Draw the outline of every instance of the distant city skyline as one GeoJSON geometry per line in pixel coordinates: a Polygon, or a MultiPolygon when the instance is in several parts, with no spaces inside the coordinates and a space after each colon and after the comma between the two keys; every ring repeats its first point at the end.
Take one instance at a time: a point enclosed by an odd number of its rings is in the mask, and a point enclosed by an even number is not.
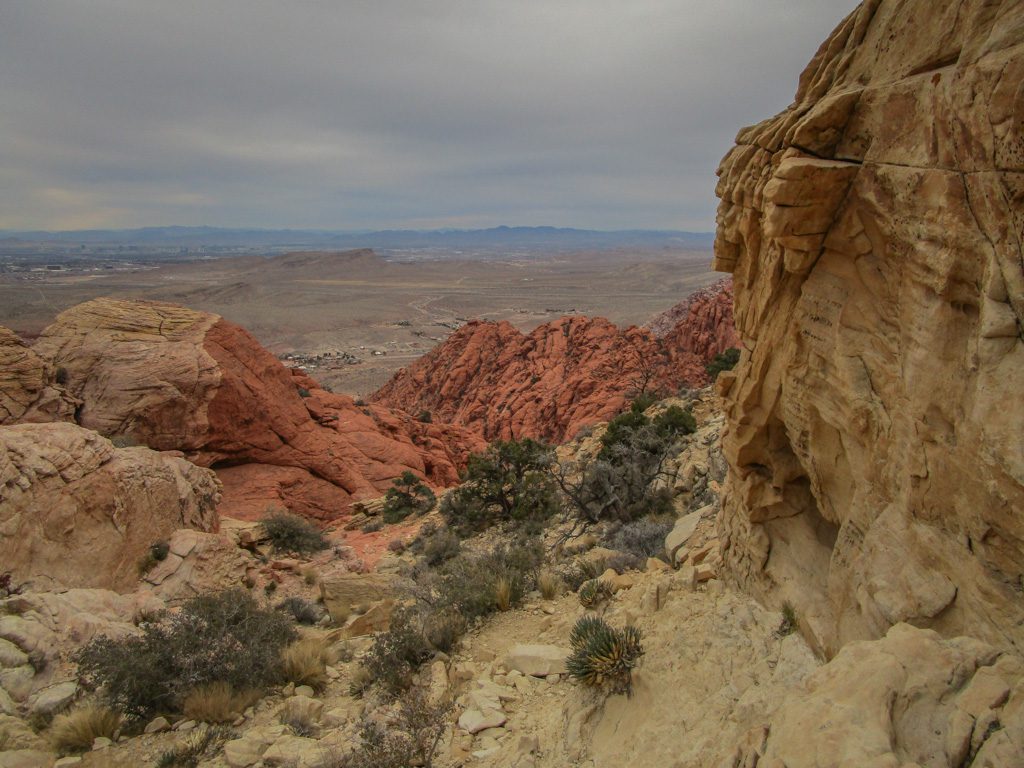
{"type": "Polygon", "coordinates": [[[830,31],[857,5],[853,0],[725,0],[712,4],[683,0],[545,0],[456,2],[396,0],[290,3],[261,0],[219,0],[191,5],[140,0],[0,0],[0,230],[113,229],[171,225],[339,230],[421,229],[548,225],[600,230],[651,229],[701,232],[714,229],[714,170],[740,128],[790,103],[801,71],[830,31]]]}

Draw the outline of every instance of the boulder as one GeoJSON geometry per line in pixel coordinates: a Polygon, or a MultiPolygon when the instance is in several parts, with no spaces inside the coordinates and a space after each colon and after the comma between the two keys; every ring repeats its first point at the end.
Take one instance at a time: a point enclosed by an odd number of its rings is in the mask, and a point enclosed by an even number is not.
{"type": "Polygon", "coordinates": [[[459,716],[458,727],[472,735],[489,728],[497,728],[503,726],[507,721],[506,715],[499,709],[487,709],[483,710],[472,708],[466,710],[459,716]]]}
{"type": "Polygon", "coordinates": [[[678,519],[673,528],[666,536],[665,543],[665,551],[673,563],[677,563],[677,555],[681,548],[685,546],[695,531],[702,516],[703,510],[693,512],[678,519]]]}
{"type": "Polygon", "coordinates": [[[77,402],[57,382],[57,371],[7,328],[0,327],[0,425],[19,423],[30,423],[60,421],[73,421],[77,402]]]}
{"type": "Polygon", "coordinates": [[[320,591],[324,604],[331,616],[332,621],[337,624],[344,623],[357,606],[371,606],[372,604],[391,597],[395,594],[396,580],[392,575],[375,574],[342,574],[321,579],[320,584],[320,591]]]}
{"type": "Polygon", "coordinates": [[[167,538],[176,528],[193,527],[208,530],[217,527],[216,507],[220,488],[214,474],[180,458],[142,448],[115,448],[110,441],[94,432],[72,424],[54,423],[0,426],[0,560],[18,581],[32,581],[35,586],[68,585],[123,589],[133,588],[138,578],[138,564],[153,543],[167,538]]]}
{"type": "Polygon", "coordinates": [[[34,344],[34,351],[52,366],[64,368],[68,391],[80,400],[79,423],[108,436],[136,442],[158,450],[178,450],[200,466],[217,466],[225,487],[222,514],[257,519],[273,504],[313,518],[334,519],[343,514],[354,499],[380,496],[406,469],[439,486],[454,484],[469,452],[482,446],[481,441],[464,430],[440,424],[425,424],[409,415],[381,407],[359,408],[351,397],[331,394],[297,371],[290,371],[243,329],[218,316],[167,303],[102,298],[63,311],[34,344]]]}
{"type": "Polygon", "coordinates": [[[802,74],[794,103],[780,114],[739,132],[736,145],[721,162],[714,268],[734,275],[735,322],[744,349],[735,371],[718,377],[728,419],[722,446],[730,467],[719,525],[723,558],[733,580],[775,605],[787,600],[797,608],[802,629],[823,653],[834,654],[848,641],[880,636],[900,621],[934,628],[947,636],[967,633],[1024,650],[1024,603],[1020,599],[1024,557],[1024,404],[1024,268],[1020,82],[1024,81],[1024,6],[1004,0],[875,0],[863,3],[837,27],[802,74]]]}
{"type": "Polygon", "coordinates": [[[504,662],[505,667],[510,670],[515,670],[523,674],[538,677],[544,677],[555,674],[567,674],[565,663],[570,651],[553,645],[533,644],[519,644],[511,647],[504,662]]]}

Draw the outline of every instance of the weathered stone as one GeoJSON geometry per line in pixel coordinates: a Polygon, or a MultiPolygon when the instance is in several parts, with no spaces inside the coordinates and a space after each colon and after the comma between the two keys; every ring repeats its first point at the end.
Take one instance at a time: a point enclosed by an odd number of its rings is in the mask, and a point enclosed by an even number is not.
{"type": "Polygon", "coordinates": [[[506,723],[507,717],[501,710],[497,709],[480,710],[476,709],[466,709],[458,719],[458,727],[471,734],[475,734],[485,729],[501,727],[506,723]]]}
{"type": "Polygon", "coordinates": [[[334,623],[344,623],[357,605],[369,605],[393,597],[395,590],[395,579],[391,576],[379,574],[342,574],[320,580],[320,590],[323,601],[334,623]]]}
{"type": "Polygon", "coordinates": [[[667,535],[665,541],[665,551],[673,563],[677,562],[676,557],[677,553],[688,541],[695,531],[702,515],[702,511],[695,511],[677,520],[672,530],[667,535]]]}
{"type": "Polygon", "coordinates": [[[504,662],[507,669],[518,671],[526,675],[537,677],[545,677],[549,675],[566,673],[565,663],[569,653],[566,649],[551,645],[528,644],[513,645],[509,651],[504,662]]]}
{"type": "Polygon", "coordinates": [[[898,621],[935,628],[948,636],[968,632],[999,644],[1024,648],[1024,603],[1019,598],[1024,558],[1024,406],[1024,278],[1020,83],[1024,78],[1022,6],[1003,0],[875,0],[862,3],[831,35],[801,76],[795,102],[781,114],[739,133],[736,146],[721,163],[715,268],[734,274],[735,318],[744,349],[735,371],[720,378],[729,423],[722,446],[730,467],[720,524],[722,556],[732,578],[775,606],[789,600],[797,609],[802,631],[829,655],[850,640],[881,636],[898,621]]]}
{"type": "Polygon", "coordinates": [[[50,716],[68,707],[75,698],[78,692],[78,684],[73,681],[66,681],[50,686],[39,691],[29,700],[29,708],[32,714],[50,716]]]}
{"type": "Polygon", "coordinates": [[[144,730],[146,734],[160,733],[170,729],[170,723],[165,717],[159,716],[150,721],[146,726],[144,730]]]}

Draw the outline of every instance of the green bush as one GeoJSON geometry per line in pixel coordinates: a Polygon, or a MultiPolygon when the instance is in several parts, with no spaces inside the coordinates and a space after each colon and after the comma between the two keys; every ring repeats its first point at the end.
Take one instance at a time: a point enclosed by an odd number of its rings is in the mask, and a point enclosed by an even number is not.
{"type": "Polygon", "coordinates": [[[711,362],[707,364],[706,369],[707,374],[712,380],[716,379],[719,373],[723,371],[732,370],[738,362],[740,357],[740,351],[736,348],[728,348],[723,352],[715,355],[711,362]]]}
{"type": "Polygon", "coordinates": [[[382,512],[382,518],[385,523],[392,524],[399,522],[411,515],[425,513],[432,509],[436,501],[436,497],[432,490],[427,486],[411,471],[405,471],[400,477],[393,480],[393,486],[385,493],[385,502],[382,512]]]}
{"type": "Polygon", "coordinates": [[[471,456],[468,462],[463,485],[447,495],[441,509],[446,521],[461,534],[470,534],[484,529],[498,522],[511,520],[523,523],[527,529],[534,530],[559,509],[557,489],[547,472],[553,461],[553,452],[548,446],[530,439],[493,442],[484,453],[471,456]]]}
{"type": "Polygon", "coordinates": [[[302,517],[283,511],[271,511],[260,523],[275,552],[282,553],[310,554],[327,548],[328,544],[320,530],[313,524],[302,517]]]}
{"type": "Polygon", "coordinates": [[[632,683],[632,672],[644,652],[639,628],[628,626],[621,630],[616,629],[597,616],[584,616],[575,625],[570,636],[571,653],[565,664],[570,675],[587,685],[603,689],[613,693],[631,693],[632,683]]]}
{"type": "Polygon", "coordinates": [[[641,558],[658,557],[664,553],[665,538],[675,525],[674,517],[650,517],[637,520],[624,524],[611,535],[607,541],[610,548],[641,558]]]}
{"type": "Polygon", "coordinates": [[[456,609],[468,622],[483,617],[498,610],[498,582],[506,582],[510,588],[508,598],[510,605],[518,605],[526,593],[534,586],[536,572],[543,558],[543,550],[538,540],[528,540],[520,543],[509,545],[500,545],[488,552],[476,555],[462,555],[447,562],[441,569],[441,578],[437,589],[439,605],[456,609]]]}
{"type": "Polygon", "coordinates": [[[417,610],[407,607],[394,610],[389,629],[375,636],[373,644],[363,660],[363,665],[373,681],[381,685],[387,693],[397,697],[411,686],[413,675],[420,665],[432,655],[430,645],[424,633],[422,618],[417,610]]]}
{"type": "Polygon", "coordinates": [[[291,620],[280,612],[262,607],[244,590],[229,590],[197,597],[186,602],[178,613],[168,615],[157,622],[142,624],[142,634],[118,638],[102,636],[91,641],[77,655],[79,675],[85,687],[97,689],[105,702],[131,720],[141,720],[160,713],[179,711],[185,696],[196,687],[214,682],[226,682],[236,689],[262,688],[274,683],[280,676],[280,650],[296,636],[291,620]]]}
{"type": "Polygon", "coordinates": [[[433,767],[432,759],[438,745],[448,726],[448,716],[451,706],[448,702],[432,702],[420,689],[413,689],[402,698],[387,727],[374,720],[366,719],[359,726],[357,746],[344,763],[344,768],[408,768],[412,766],[433,767]]]}

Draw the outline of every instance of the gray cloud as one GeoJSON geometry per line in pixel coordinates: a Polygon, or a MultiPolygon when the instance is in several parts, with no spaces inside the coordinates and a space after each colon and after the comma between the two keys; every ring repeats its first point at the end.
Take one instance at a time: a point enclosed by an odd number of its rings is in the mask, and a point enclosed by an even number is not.
{"type": "Polygon", "coordinates": [[[708,230],[714,225],[714,169],[741,126],[775,113],[791,100],[799,73],[830,30],[855,6],[854,0],[503,0],[306,0],[218,0],[171,2],[152,0],[0,0],[0,228],[68,228],[182,224],[356,228],[544,224],[601,228],[655,227],[708,230]]]}

